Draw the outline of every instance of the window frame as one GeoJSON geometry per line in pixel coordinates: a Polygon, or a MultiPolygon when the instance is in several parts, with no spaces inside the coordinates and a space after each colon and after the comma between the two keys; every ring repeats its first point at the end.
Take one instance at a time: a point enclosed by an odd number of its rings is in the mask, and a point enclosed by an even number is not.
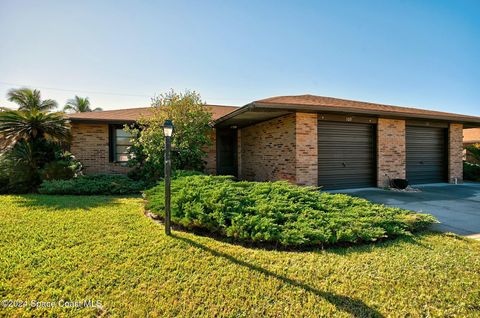
{"type": "MultiPolygon", "coordinates": [[[[117,130],[119,129],[123,130],[124,126],[125,125],[119,124],[110,124],[109,127],[109,162],[113,163],[117,163],[124,164],[128,162],[128,160],[126,161],[122,161],[116,160],[117,158],[117,153],[116,149],[118,145],[117,144],[117,130]]],[[[123,146],[125,145],[121,145],[119,146],[123,146]]]]}

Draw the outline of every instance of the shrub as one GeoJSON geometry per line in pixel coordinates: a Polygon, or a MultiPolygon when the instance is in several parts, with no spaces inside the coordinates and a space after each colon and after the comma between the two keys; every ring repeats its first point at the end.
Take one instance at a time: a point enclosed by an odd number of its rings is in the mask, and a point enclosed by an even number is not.
{"type": "Polygon", "coordinates": [[[478,181],[480,181],[480,166],[479,164],[475,164],[464,161],[463,164],[463,176],[465,180],[478,181]]]}
{"type": "MultiPolygon", "coordinates": [[[[181,177],[172,180],[172,222],[188,229],[201,229],[243,241],[279,244],[286,246],[302,246],[331,244],[345,242],[353,243],[364,241],[374,241],[382,238],[410,233],[415,230],[423,228],[436,221],[432,216],[371,203],[366,200],[345,195],[322,193],[313,187],[301,187],[285,182],[235,182],[229,176],[205,176],[198,175],[181,177]]],[[[164,185],[162,181],[158,186],[146,191],[147,208],[163,217],[164,207],[164,185]]]]}
{"type": "MultiPolygon", "coordinates": [[[[26,163],[21,156],[30,153],[27,151],[22,151],[29,148],[24,147],[26,144],[22,142],[17,144],[14,148],[0,155],[0,193],[18,194],[23,193],[33,192],[40,182],[40,178],[36,170],[26,163]]],[[[24,156],[28,158],[28,155],[24,156]]]]}
{"type": "Polygon", "coordinates": [[[130,157],[129,166],[134,167],[130,175],[136,179],[151,180],[156,181],[163,177],[164,167],[164,143],[165,139],[162,127],[166,119],[172,120],[175,126],[175,132],[172,139],[172,164],[174,169],[203,170],[205,164],[204,159],[206,155],[205,147],[211,144],[209,136],[213,131],[210,125],[213,117],[197,92],[189,91],[182,93],[171,91],[153,98],[151,112],[148,117],[140,118],[134,126],[124,128],[133,135],[131,139],[132,144],[129,148],[130,157]]]}
{"type": "Polygon", "coordinates": [[[10,174],[9,172],[12,168],[12,164],[8,157],[4,154],[0,154],[0,194],[8,193],[8,191],[10,180],[10,174]]]}
{"type": "Polygon", "coordinates": [[[65,161],[52,161],[54,162],[47,163],[41,171],[41,176],[42,180],[65,180],[73,178],[75,174],[74,172],[65,161]]]}
{"type": "Polygon", "coordinates": [[[76,176],[80,175],[83,168],[82,164],[69,152],[58,152],[56,155],[55,161],[50,162],[45,164],[43,168],[40,173],[42,180],[65,180],[70,179],[76,176]]]}
{"type": "Polygon", "coordinates": [[[44,181],[38,189],[39,193],[46,194],[62,194],[85,195],[108,195],[131,194],[139,193],[145,189],[145,183],[141,181],[135,181],[123,175],[112,175],[100,174],[98,175],[94,175],[80,176],[76,178],[68,180],[58,180],[44,181]]]}
{"type": "Polygon", "coordinates": [[[466,161],[472,163],[476,164],[480,164],[480,144],[477,143],[477,144],[470,145],[465,147],[466,151],[466,161]]]}

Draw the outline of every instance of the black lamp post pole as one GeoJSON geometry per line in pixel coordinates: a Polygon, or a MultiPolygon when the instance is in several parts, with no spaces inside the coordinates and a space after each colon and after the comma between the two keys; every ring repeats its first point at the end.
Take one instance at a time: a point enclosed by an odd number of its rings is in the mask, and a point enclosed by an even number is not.
{"type": "Polygon", "coordinates": [[[166,135],[165,140],[165,163],[164,167],[165,183],[165,231],[166,235],[171,235],[170,221],[171,217],[171,208],[170,204],[171,194],[171,161],[170,157],[171,147],[171,137],[166,135]]]}

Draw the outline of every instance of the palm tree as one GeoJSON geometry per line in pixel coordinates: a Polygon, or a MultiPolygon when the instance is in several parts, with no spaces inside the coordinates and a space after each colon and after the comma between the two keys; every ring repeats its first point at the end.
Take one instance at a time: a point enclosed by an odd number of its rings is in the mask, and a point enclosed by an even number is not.
{"type": "Polygon", "coordinates": [[[16,103],[19,107],[18,110],[23,111],[37,110],[40,111],[48,111],[53,109],[57,107],[57,102],[53,100],[49,99],[41,101],[41,96],[39,90],[32,90],[28,88],[21,88],[19,89],[11,89],[7,94],[7,99],[12,102],[16,103]]]}
{"type": "Polygon", "coordinates": [[[48,142],[61,144],[70,140],[70,125],[65,117],[60,113],[46,113],[35,109],[30,111],[14,110],[6,110],[0,113],[0,149],[5,149],[14,147],[18,142],[23,141],[30,143],[36,140],[44,140],[48,142]]]}
{"type": "Polygon", "coordinates": [[[9,173],[9,186],[16,191],[25,192],[34,191],[41,182],[40,169],[47,163],[55,159],[55,154],[66,142],[70,140],[70,125],[62,112],[50,113],[41,111],[37,109],[25,110],[14,110],[4,109],[0,114],[0,153],[6,156],[12,163],[9,173]]]}
{"type": "Polygon", "coordinates": [[[82,112],[101,111],[102,111],[102,109],[98,107],[92,110],[90,107],[90,102],[88,97],[83,98],[76,95],[74,99],[69,99],[64,107],[64,111],[82,112]]]}

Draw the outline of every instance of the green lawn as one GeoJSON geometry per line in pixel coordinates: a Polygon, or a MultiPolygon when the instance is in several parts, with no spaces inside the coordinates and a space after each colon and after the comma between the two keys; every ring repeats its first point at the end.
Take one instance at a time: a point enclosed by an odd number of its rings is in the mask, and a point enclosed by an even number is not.
{"type": "Polygon", "coordinates": [[[178,231],[173,237],[166,237],[162,227],[144,216],[142,198],[86,197],[26,195],[22,196],[0,196],[0,292],[2,300],[57,302],[62,299],[66,301],[99,300],[102,304],[96,308],[30,308],[0,307],[0,316],[116,316],[120,317],[197,316],[259,317],[264,316],[286,317],[291,316],[394,316],[465,316],[478,317],[480,309],[480,243],[451,236],[430,233],[411,238],[403,238],[370,245],[303,252],[271,251],[242,247],[178,231]]]}

